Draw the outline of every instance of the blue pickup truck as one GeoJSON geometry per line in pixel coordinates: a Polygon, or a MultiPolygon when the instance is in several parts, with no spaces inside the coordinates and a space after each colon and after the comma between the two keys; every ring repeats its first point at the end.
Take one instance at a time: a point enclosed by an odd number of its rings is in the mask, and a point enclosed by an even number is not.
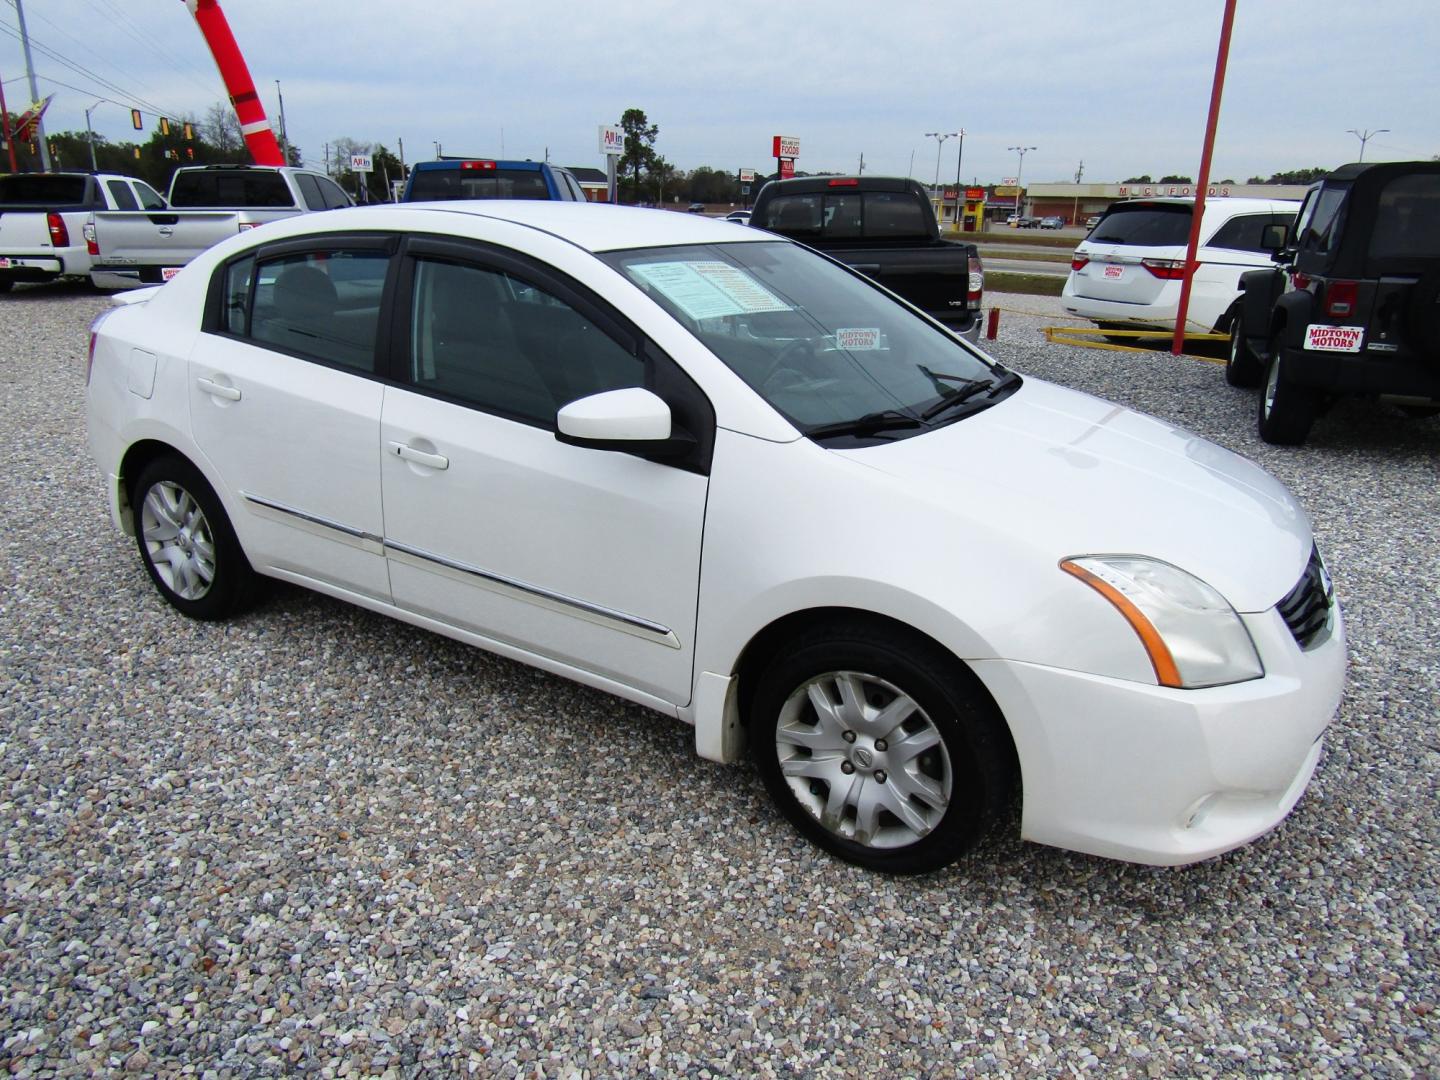
{"type": "Polygon", "coordinates": [[[462,158],[420,162],[413,166],[401,202],[469,199],[520,199],[585,202],[586,198],[576,178],[565,168],[541,162],[462,158]]]}

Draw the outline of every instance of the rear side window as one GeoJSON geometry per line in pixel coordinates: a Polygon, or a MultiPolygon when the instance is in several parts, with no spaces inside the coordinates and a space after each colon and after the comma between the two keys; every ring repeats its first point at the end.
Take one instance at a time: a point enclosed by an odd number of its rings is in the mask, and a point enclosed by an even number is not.
{"type": "Polygon", "coordinates": [[[551,196],[543,178],[538,170],[514,170],[508,169],[476,170],[458,169],[417,170],[413,175],[410,199],[416,201],[464,199],[522,199],[549,200],[551,196]]]}
{"type": "Polygon", "coordinates": [[[1371,258],[1384,259],[1440,256],[1440,174],[1422,174],[1396,177],[1387,183],[1380,194],[1375,225],[1371,238],[1369,254],[1371,258]]]}
{"type": "Polygon", "coordinates": [[[138,210],[139,206],[129,185],[122,180],[111,180],[106,182],[106,186],[117,209],[131,211],[138,210]]]}
{"type": "Polygon", "coordinates": [[[177,172],[171,190],[172,207],[202,208],[295,208],[294,198],[283,176],[276,172],[261,170],[205,170],[177,172]]]}
{"type": "Polygon", "coordinates": [[[84,204],[87,199],[87,177],[64,175],[18,175],[0,176],[0,205],[45,207],[84,204]]]}
{"type": "Polygon", "coordinates": [[[390,259],[384,251],[341,249],[285,256],[257,264],[253,257],[231,264],[225,271],[221,326],[226,332],[339,367],[365,373],[372,373],[381,297],[390,259]]]}
{"type": "Polygon", "coordinates": [[[1274,214],[1267,213],[1236,216],[1221,226],[1206,246],[1225,249],[1261,253],[1269,253],[1262,243],[1263,232],[1268,225],[1279,224],[1288,227],[1294,218],[1294,214],[1274,214]]]}
{"type": "Polygon", "coordinates": [[[1187,244],[1193,211],[1191,206],[1182,204],[1151,204],[1131,205],[1119,204],[1110,209],[1087,239],[1094,242],[1141,246],[1173,246],[1187,244]]]}

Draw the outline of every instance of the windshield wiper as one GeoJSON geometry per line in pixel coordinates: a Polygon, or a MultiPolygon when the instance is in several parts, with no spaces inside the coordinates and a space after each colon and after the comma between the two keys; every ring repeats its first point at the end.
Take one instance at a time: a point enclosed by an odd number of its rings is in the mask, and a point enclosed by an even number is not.
{"type": "Polygon", "coordinates": [[[805,436],[813,438],[821,438],[846,435],[865,436],[889,430],[914,428],[921,426],[921,421],[911,414],[895,410],[885,410],[870,413],[854,419],[819,425],[806,429],[805,436]]]}
{"type": "MultiPolygon", "coordinates": [[[[922,413],[920,419],[924,421],[930,421],[952,408],[968,402],[983,392],[988,397],[993,397],[1002,390],[1011,387],[1019,380],[1019,376],[1013,372],[997,369],[995,379],[966,380],[957,390],[945,396],[938,402],[922,413]]],[[[932,379],[944,377],[932,375],[932,379]]]]}

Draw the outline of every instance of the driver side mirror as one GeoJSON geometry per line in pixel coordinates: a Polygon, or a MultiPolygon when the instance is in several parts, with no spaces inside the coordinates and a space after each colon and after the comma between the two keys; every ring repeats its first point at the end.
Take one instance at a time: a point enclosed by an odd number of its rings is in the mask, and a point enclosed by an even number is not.
{"type": "Polygon", "coordinates": [[[682,457],[696,449],[696,440],[689,432],[674,426],[669,405],[652,391],[637,386],[603,392],[579,399],[564,406],[557,412],[556,439],[562,443],[595,449],[630,452],[642,456],[663,459],[682,457]]]}
{"type": "Polygon", "coordinates": [[[1269,224],[1263,227],[1260,244],[1261,248],[1274,253],[1285,248],[1288,230],[1287,226],[1280,224],[1269,224]]]}

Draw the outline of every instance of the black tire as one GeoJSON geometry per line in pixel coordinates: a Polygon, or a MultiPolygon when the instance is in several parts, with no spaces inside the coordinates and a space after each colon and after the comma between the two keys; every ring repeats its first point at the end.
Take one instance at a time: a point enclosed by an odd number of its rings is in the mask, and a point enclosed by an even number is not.
{"type": "Polygon", "coordinates": [[[10,280],[0,280],[0,294],[6,293],[12,290],[14,282],[10,280]]]}
{"type": "Polygon", "coordinates": [[[153,460],[140,471],[130,491],[136,541],[143,565],[160,594],[178,611],[199,620],[220,620],[239,613],[252,603],[257,591],[257,579],[237,540],[220,501],[201,473],[186,459],[168,455],[153,460]]]}
{"type": "Polygon", "coordinates": [[[1440,414],[1440,406],[1424,405],[1400,405],[1399,410],[1409,418],[1421,420],[1433,418],[1440,414]]]}
{"type": "Polygon", "coordinates": [[[1225,367],[1225,377],[1228,384],[1235,387],[1252,388],[1260,385],[1265,377],[1265,366],[1250,348],[1245,338],[1241,315],[1237,311],[1229,321],[1230,338],[1225,367]]]}
{"type": "Polygon", "coordinates": [[[1012,752],[1003,724],[986,692],[960,662],[929,640],[864,620],[814,628],[786,644],[759,678],[749,707],[751,747],[760,775],[781,812],[805,837],[835,856],[866,868],[894,874],[924,873],[945,867],[976,845],[998,820],[1012,785],[1012,752]],[[884,719],[875,710],[908,704],[916,707],[902,720],[884,719]],[[813,702],[817,693],[836,710],[822,721],[813,702]],[[786,763],[810,770],[813,775],[795,777],[798,793],[785,771],[786,763]],[[858,725],[846,701],[863,697],[858,725]],[[783,752],[776,740],[782,729],[792,735],[783,752]],[[827,825],[825,804],[839,808],[827,825]],[[842,679],[853,689],[850,700],[841,689],[842,679]],[[813,746],[802,747],[792,739],[808,739],[813,746]],[[908,754],[900,742],[913,744],[908,754]]]}
{"type": "Polygon", "coordinates": [[[1280,330],[1272,337],[1269,357],[1265,371],[1265,383],[1259,396],[1258,413],[1258,432],[1262,440],[1270,444],[1297,446],[1305,442],[1318,410],[1318,399],[1312,390],[1296,384],[1285,376],[1282,360],[1285,349],[1283,337],[1284,331],[1280,330]]]}

